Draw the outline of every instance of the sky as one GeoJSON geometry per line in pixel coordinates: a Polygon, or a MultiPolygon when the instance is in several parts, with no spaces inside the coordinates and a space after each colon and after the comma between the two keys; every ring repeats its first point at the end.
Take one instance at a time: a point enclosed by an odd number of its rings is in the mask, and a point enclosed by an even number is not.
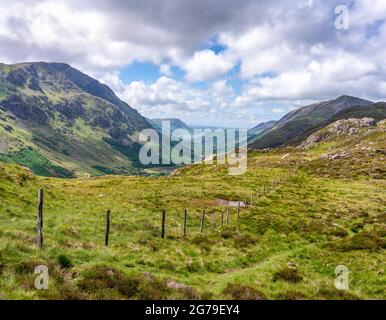
{"type": "Polygon", "coordinates": [[[0,62],[13,63],[33,61],[64,62],[110,86],[118,96],[145,116],[152,118],[175,117],[194,125],[223,126],[240,128],[253,126],[263,121],[280,118],[294,108],[321,100],[327,100],[346,94],[377,101],[386,100],[386,0],[259,0],[144,0],[140,1],[122,0],[0,0],[0,62]],[[347,15],[339,10],[339,5],[347,8],[347,15]],[[336,26],[336,21],[345,23],[344,28],[336,26]]]}

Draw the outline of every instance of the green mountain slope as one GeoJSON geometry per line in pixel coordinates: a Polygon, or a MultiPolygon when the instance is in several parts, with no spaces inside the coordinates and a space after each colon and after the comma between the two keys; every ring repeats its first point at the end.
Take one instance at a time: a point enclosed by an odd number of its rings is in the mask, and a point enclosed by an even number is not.
{"type": "Polygon", "coordinates": [[[263,122],[252,128],[248,130],[248,137],[252,139],[252,141],[251,142],[261,136],[267,131],[268,131],[272,128],[277,124],[277,121],[266,121],[268,122],[263,122]]]}
{"type": "Polygon", "coordinates": [[[250,145],[251,148],[256,149],[279,147],[280,146],[299,143],[308,135],[314,132],[322,125],[324,125],[337,114],[345,110],[355,106],[366,107],[373,103],[369,101],[349,96],[342,96],[334,100],[325,101],[302,107],[295,110],[289,113],[279,120],[275,126],[253,141],[250,145]]]}
{"type": "Polygon", "coordinates": [[[38,175],[67,177],[108,173],[131,173],[136,163],[139,145],[137,139],[139,130],[151,127],[145,118],[115,95],[111,89],[96,80],[65,64],[39,62],[41,63],[24,63],[12,65],[0,64],[0,159],[21,164],[33,170],[38,175]]]}
{"type": "Polygon", "coordinates": [[[331,122],[342,119],[355,118],[360,118],[367,117],[372,118],[378,121],[382,120],[386,118],[386,103],[384,102],[379,102],[373,104],[369,106],[356,106],[342,111],[337,113],[336,115],[332,117],[331,122]]]}

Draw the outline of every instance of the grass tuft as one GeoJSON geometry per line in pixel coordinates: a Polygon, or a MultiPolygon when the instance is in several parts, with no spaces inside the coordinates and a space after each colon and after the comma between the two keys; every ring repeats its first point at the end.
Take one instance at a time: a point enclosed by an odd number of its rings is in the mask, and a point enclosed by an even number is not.
{"type": "Polygon", "coordinates": [[[274,273],[272,280],[275,282],[275,281],[282,280],[287,282],[296,283],[300,282],[304,279],[303,278],[299,273],[297,269],[289,268],[290,267],[286,267],[274,273]]]}
{"type": "Polygon", "coordinates": [[[228,284],[226,288],[222,291],[225,295],[229,296],[230,299],[237,300],[265,300],[266,298],[264,294],[260,291],[252,287],[245,285],[237,284],[233,283],[235,284],[228,284]]]}

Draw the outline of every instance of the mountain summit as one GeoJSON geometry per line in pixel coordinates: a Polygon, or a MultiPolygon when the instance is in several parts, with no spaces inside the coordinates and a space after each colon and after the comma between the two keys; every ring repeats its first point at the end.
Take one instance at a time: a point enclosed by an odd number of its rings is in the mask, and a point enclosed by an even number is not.
{"type": "Polygon", "coordinates": [[[287,114],[271,127],[260,133],[255,139],[251,138],[251,148],[269,148],[278,147],[289,144],[297,144],[303,140],[322,126],[327,125],[334,116],[343,112],[353,107],[367,107],[373,104],[373,102],[354,97],[344,95],[335,99],[316,103],[293,110],[287,114]]]}
{"type": "Polygon", "coordinates": [[[0,64],[0,160],[15,162],[28,167],[38,174],[50,176],[69,176],[96,175],[106,173],[131,173],[137,158],[137,151],[140,145],[137,141],[138,132],[151,126],[146,119],[126,103],[119,99],[109,87],[88,76],[66,64],[38,62],[39,63],[23,63],[11,65],[0,64]]]}

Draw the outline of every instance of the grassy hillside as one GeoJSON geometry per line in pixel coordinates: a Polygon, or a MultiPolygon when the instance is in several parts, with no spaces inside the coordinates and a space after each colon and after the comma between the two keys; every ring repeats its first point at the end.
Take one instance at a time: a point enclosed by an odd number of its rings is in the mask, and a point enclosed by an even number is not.
{"type": "Polygon", "coordinates": [[[386,118],[386,103],[384,102],[378,102],[366,107],[360,106],[353,107],[338,113],[332,118],[332,122],[335,121],[342,119],[355,118],[360,118],[367,117],[375,119],[376,121],[380,121],[386,118]]]}
{"type": "Polygon", "coordinates": [[[273,127],[254,138],[249,139],[251,140],[250,147],[255,149],[273,148],[290,145],[296,145],[298,144],[310,135],[319,129],[334,121],[333,117],[340,112],[341,116],[347,110],[358,106],[362,108],[362,112],[365,114],[366,107],[370,106],[372,102],[354,97],[348,96],[342,96],[333,100],[324,101],[298,108],[288,113],[276,123],[273,127]]]}
{"type": "Polygon", "coordinates": [[[54,63],[23,63],[12,65],[0,64],[0,160],[27,166],[37,175],[60,177],[79,177],[93,175],[101,175],[107,172],[119,174],[133,174],[139,165],[138,156],[138,133],[143,129],[152,127],[138,112],[122,101],[106,86],[66,64],[54,63]]]}
{"type": "Polygon", "coordinates": [[[268,122],[263,122],[252,128],[248,130],[248,139],[250,139],[249,143],[250,142],[252,142],[264,134],[264,132],[268,131],[272,128],[277,124],[277,121],[266,121],[268,122]]]}
{"type": "Polygon", "coordinates": [[[367,118],[371,118],[378,122],[386,118],[386,103],[381,102],[379,103],[375,103],[369,106],[356,106],[339,112],[329,120],[323,122],[323,123],[306,130],[302,133],[297,136],[293,139],[288,141],[288,144],[297,145],[306,139],[312,134],[339,120],[352,118],[359,119],[367,117],[367,118]]]}
{"type": "Polygon", "coordinates": [[[97,178],[69,180],[37,177],[19,166],[0,163],[0,290],[0,299],[93,299],[97,298],[130,299],[204,298],[259,299],[385,299],[386,198],[385,193],[385,131],[378,130],[321,142],[308,150],[289,148],[268,152],[254,152],[249,154],[247,174],[240,176],[229,176],[226,166],[202,165],[186,167],[167,177],[128,177],[110,176],[97,178]],[[36,196],[38,187],[45,189],[45,207],[44,226],[45,248],[42,252],[36,246],[36,196]],[[238,218],[234,207],[230,208],[230,224],[220,226],[221,214],[225,209],[217,199],[242,201],[253,194],[253,202],[238,218]],[[49,290],[35,290],[33,269],[38,264],[48,264],[51,276],[49,290]],[[346,265],[350,271],[350,290],[340,291],[334,288],[334,272],[336,265],[346,265]],[[111,209],[111,224],[110,247],[103,246],[106,209],[111,209]],[[215,208],[215,228],[211,229],[211,217],[208,212],[203,235],[199,234],[201,210],[210,211],[215,208]],[[160,239],[160,217],[162,209],[166,209],[166,239],[160,239]],[[184,238],[182,232],[183,208],[188,209],[188,238],[184,238]],[[331,159],[324,155],[345,152],[350,155],[331,159]],[[257,193],[264,185],[267,189],[265,194],[257,193]]]}

